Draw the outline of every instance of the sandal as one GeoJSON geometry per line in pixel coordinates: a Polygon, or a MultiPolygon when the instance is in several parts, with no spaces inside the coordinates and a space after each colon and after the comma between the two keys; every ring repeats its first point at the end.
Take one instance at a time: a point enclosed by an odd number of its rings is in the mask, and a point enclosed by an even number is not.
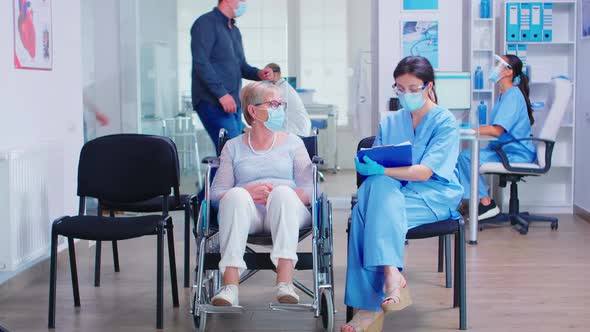
{"type": "Polygon", "coordinates": [[[340,331],[348,331],[343,328],[346,326],[352,327],[354,332],[381,332],[383,328],[384,317],[383,312],[372,312],[364,311],[362,312],[357,312],[350,321],[341,327],[340,331]],[[370,324],[367,326],[362,326],[366,323],[370,320],[370,324]]]}
{"type": "Polygon", "coordinates": [[[407,307],[412,304],[407,283],[403,275],[400,280],[393,284],[393,288],[387,289],[385,291],[386,297],[383,301],[381,305],[382,308],[385,313],[401,310],[407,307]],[[400,291],[397,296],[396,290],[400,291]]]}

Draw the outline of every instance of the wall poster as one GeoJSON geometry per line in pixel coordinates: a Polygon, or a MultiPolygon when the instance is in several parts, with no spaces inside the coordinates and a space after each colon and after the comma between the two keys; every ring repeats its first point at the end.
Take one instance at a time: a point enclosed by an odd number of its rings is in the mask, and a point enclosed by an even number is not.
{"type": "Polygon", "coordinates": [[[403,57],[410,56],[422,56],[428,59],[431,63],[435,70],[439,68],[439,36],[438,21],[402,21],[402,43],[403,57]]]}
{"type": "Polygon", "coordinates": [[[14,68],[21,69],[51,70],[53,61],[52,17],[51,12],[51,0],[13,0],[14,36],[14,68]]]}

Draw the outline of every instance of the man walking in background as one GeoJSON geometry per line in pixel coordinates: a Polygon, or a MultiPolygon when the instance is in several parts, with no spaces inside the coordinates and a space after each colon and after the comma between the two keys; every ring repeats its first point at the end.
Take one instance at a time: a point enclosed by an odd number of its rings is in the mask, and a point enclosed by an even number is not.
{"type": "Polygon", "coordinates": [[[203,15],[196,20],[191,29],[191,49],[193,61],[192,74],[192,99],[193,107],[216,147],[218,134],[221,128],[227,129],[230,138],[237,136],[242,132],[243,127],[239,95],[242,79],[257,80],[270,80],[273,74],[271,68],[259,69],[251,66],[247,63],[243,49],[241,33],[235,23],[235,18],[244,14],[247,8],[247,0],[219,0],[218,5],[210,12],[203,15]]]}

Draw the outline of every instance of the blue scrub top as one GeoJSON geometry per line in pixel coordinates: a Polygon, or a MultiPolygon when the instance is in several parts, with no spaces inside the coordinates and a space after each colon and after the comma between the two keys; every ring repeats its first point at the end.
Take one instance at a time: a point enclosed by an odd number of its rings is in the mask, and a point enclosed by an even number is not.
{"type": "MultiPolygon", "coordinates": [[[[492,111],[491,120],[490,124],[500,126],[505,130],[503,134],[499,136],[497,141],[489,143],[492,147],[496,145],[516,139],[527,138],[531,136],[531,127],[526,102],[522,93],[518,87],[514,86],[498,97],[492,111]]],[[[536,158],[536,151],[532,141],[524,141],[522,142],[508,144],[502,148],[508,156],[511,162],[534,162],[536,158]]]]}
{"type": "Polygon", "coordinates": [[[433,176],[425,182],[407,182],[405,188],[414,191],[420,196],[440,221],[451,217],[458,217],[456,210],[464,191],[455,173],[455,167],[457,163],[459,152],[459,134],[454,116],[447,110],[437,106],[426,114],[414,131],[411,112],[402,109],[387,116],[380,124],[379,131],[373,146],[399,144],[408,141],[412,142],[412,156],[414,165],[423,164],[432,170],[433,176]]]}

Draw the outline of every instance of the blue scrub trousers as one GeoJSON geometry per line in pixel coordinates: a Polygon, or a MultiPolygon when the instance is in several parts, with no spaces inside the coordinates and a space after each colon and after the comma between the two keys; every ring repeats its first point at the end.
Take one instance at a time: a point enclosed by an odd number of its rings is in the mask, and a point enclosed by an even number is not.
{"type": "Polygon", "coordinates": [[[384,175],[368,177],[360,187],[357,194],[358,200],[352,211],[352,220],[350,231],[345,302],[349,306],[354,308],[375,311],[381,311],[381,304],[385,296],[384,290],[385,278],[382,266],[395,266],[402,270],[406,232],[410,229],[421,225],[438,221],[437,217],[418,193],[401,185],[400,181],[384,175]]]}
{"type": "MultiPolygon", "coordinates": [[[[463,150],[459,156],[457,164],[458,176],[460,183],[464,189],[463,199],[470,199],[470,186],[471,180],[470,176],[471,168],[471,150],[463,150]]],[[[483,163],[492,162],[501,162],[499,155],[491,149],[486,148],[480,150],[479,168],[483,163]]],[[[488,192],[488,187],[482,174],[479,174],[479,180],[478,191],[479,199],[490,196],[488,192]]]]}
{"type": "Polygon", "coordinates": [[[228,138],[232,138],[241,134],[243,129],[242,118],[242,111],[239,106],[236,113],[226,113],[223,109],[216,105],[212,105],[202,100],[196,107],[195,109],[202,123],[218,151],[218,138],[220,129],[225,128],[228,132],[228,138]]]}

